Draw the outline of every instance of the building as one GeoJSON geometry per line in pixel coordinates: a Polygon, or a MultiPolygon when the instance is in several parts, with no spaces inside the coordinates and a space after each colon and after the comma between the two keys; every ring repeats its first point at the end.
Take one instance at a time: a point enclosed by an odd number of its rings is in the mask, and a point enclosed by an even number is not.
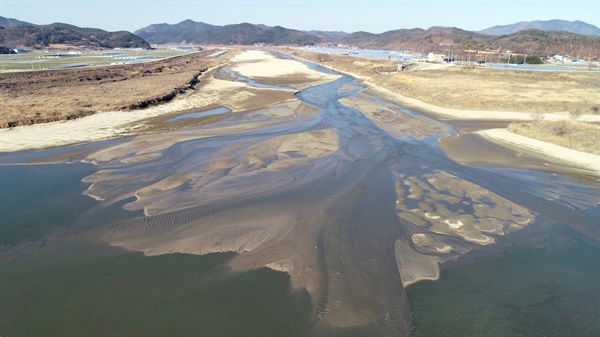
{"type": "Polygon", "coordinates": [[[427,60],[428,62],[439,63],[443,63],[446,57],[444,54],[435,54],[432,52],[430,52],[427,56],[427,60]]]}

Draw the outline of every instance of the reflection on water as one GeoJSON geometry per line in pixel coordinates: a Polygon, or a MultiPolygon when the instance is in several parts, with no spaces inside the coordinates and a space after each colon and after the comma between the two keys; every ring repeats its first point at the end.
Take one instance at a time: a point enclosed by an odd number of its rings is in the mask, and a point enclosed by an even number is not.
{"type": "MultiPolygon", "coordinates": [[[[536,239],[540,232],[534,228],[547,228],[559,238],[562,225],[550,226],[555,221],[587,234],[598,231],[598,201],[593,200],[598,183],[564,178],[550,179],[538,172],[497,170],[463,166],[448,159],[431,140],[454,131],[447,126],[359,92],[362,87],[355,79],[345,76],[336,81],[304,90],[296,95],[301,103],[288,102],[273,108],[260,109],[198,128],[137,137],[88,153],[83,161],[95,163],[98,169],[83,180],[91,185],[85,193],[97,200],[99,206],[74,220],[76,225],[49,240],[46,249],[60,250],[62,246],[81,241],[99,242],[145,254],[127,253],[109,262],[131,258],[129,265],[155,267],[151,262],[184,259],[183,270],[203,257],[187,255],[228,256],[207,273],[221,287],[233,282],[245,292],[254,292],[255,285],[245,278],[277,278],[294,289],[279,288],[288,302],[282,304],[262,290],[259,297],[210,296],[199,290],[195,314],[181,318],[176,308],[194,306],[182,293],[172,294],[173,284],[196,281],[205,286],[205,273],[177,274],[164,286],[159,282],[142,289],[156,289],[172,301],[139,294],[130,301],[154,305],[154,311],[142,313],[144,321],[158,312],[174,318],[173,325],[192,326],[203,334],[244,334],[248,332],[320,335],[411,335],[413,314],[404,286],[409,286],[417,333],[429,334],[422,328],[435,318],[422,313],[437,312],[418,290],[430,283],[412,283],[439,277],[438,263],[445,262],[438,285],[446,284],[446,272],[457,258],[461,269],[511,259],[498,257],[499,249],[507,249],[517,238],[536,239]],[[193,321],[209,312],[224,323],[226,315],[234,316],[240,330],[230,331],[225,324],[214,327],[193,321]],[[300,315],[298,323],[281,326],[270,319],[271,308],[281,305],[289,307],[281,316],[300,315]],[[100,222],[117,205],[140,213],[100,222]],[[274,330],[256,330],[260,325],[274,330]],[[464,258],[476,262],[460,264],[464,258]]],[[[102,265],[109,280],[74,295],[73,303],[90,303],[96,310],[89,324],[98,324],[116,303],[94,303],[89,293],[99,289],[118,299],[119,283],[131,289],[144,278],[102,265]]],[[[15,281],[36,276],[22,272],[28,262],[24,259],[11,264],[1,276],[15,281]]],[[[525,277],[526,269],[512,271],[524,287],[535,286],[534,278],[525,277]]],[[[592,256],[599,248],[585,244],[585,250],[566,250],[564,254],[592,256]]],[[[543,270],[557,279],[566,281],[547,257],[548,268],[543,270]]],[[[78,264],[64,281],[75,282],[85,268],[78,264]]],[[[581,295],[597,291],[588,281],[577,283],[581,295]]],[[[501,269],[486,269],[486,276],[502,281],[501,269]]],[[[511,320],[501,315],[498,321],[483,322],[481,326],[509,324],[511,320]]],[[[598,321],[583,320],[586,329],[598,328],[598,321]]],[[[451,295],[472,299],[468,288],[451,295]]],[[[547,248],[553,246],[554,240],[532,240],[547,248]]],[[[11,304],[29,301],[28,295],[7,301],[11,304]]],[[[52,279],[41,293],[48,293],[57,279],[52,279]]],[[[492,298],[488,308],[496,308],[500,297],[492,298]]],[[[18,324],[19,318],[11,315],[8,324],[18,324]]],[[[445,331],[441,322],[433,331],[445,331]]],[[[529,309],[522,309],[519,314],[526,317],[529,309]]],[[[529,327],[524,334],[536,334],[529,327]]]]}
{"type": "Polygon", "coordinates": [[[76,163],[78,164],[15,166],[0,166],[0,245],[13,245],[27,241],[42,239],[51,233],[58,227],[66,227],[71,226],[77,217],[96,204],[92,199],[82,197],[81,193],[90,185],[81,183],[81,179],[95,171],[93,165],[76,163]]]}
{"type": "Polygon", "coordinates": [[[87,246],[72,244],[24,259],[2,274],[0,330],[3,336],[239,336],[284,336],[301,335],[306,331],[311,311],[310,300],[306,292],[291,290],[288,275],[265,269],[239,274],[230,274],[225,264],[234,254],[215,254],[203,256],[172,254],[146,258],[140,253],[126,253],[113,248],[87,246]]]}
{"type": "Polygon", "coordinates": [[[183,119],[190,118],[199,118],[216,115],[224,114],[229,112],[230,111],[226,108],[220,107],[222,108],[218,108],[199,112],[183,114],[169,119],[165,120],[165,122],[170,122],[183,119]]]}
{"type": "Polygon", "coordinates": [[[529,227],[511,237],[509,242],[501,243],[492,256],[485,258],[468,257],[442,266],[442,281],[417,284],[409,288],[408,292],[415,315],[415,336],[461,335],[466,336],[597,336],[600,319],[598,315],[600,296],[598,289],[600,282],[600,268],[597,245],[590,246],[579,234],[547,219],[543,222],[529,227]]]}

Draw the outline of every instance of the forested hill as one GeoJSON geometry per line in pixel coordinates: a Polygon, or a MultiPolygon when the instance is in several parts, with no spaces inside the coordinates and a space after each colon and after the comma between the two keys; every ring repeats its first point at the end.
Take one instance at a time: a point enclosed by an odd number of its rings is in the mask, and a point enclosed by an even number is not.
{"type": "MultiPolygon", "coordinates": [[[[141,38],[127,31],[109,32],[100,29],[90,28],[84,28],[62,23],[56,23],[48,25],[36,25],[24,23],[26,24],[14,24],[0,25],[0,46],[11,48],[29,48],[31,49],[42,48],[57,44],[85,48],[113,48],[117,47],[126,48],[150,48],[149,44],[141,38]]],[[[0,17],[0,23],[13,23],[17,20],[0,17]]]]}
{"type": "Polygon", "coordinates": [[[150,43],[165,44],[169,43],[182,44],[210,44],[241,45],[263,44],[274,45],[314,45],[322,40],[315,35],[297,30],[289,29],[279,26],[272,27],[247,23],[234,24],[222,26],[217,26],[190,20],[186,20],[176,24],[155,24],[135,31],[136,34],[150,43]]]}
{"type": "Polygon", "coordinates": [[[600,36],[600,28],[590,24],[580,21],[550,20],[542,21],[538,20],[536,21],[524,21],[508,25],[499,25],[479,31],[479,33],[490,35],[509,35],[523,30],[536,29],[547,31],[561,31],[579,34],[579,35],[596,36],[600,36]]]}
{"type": "Polygon", "coordinates": [[[499,36],[492,36],[451,27],[432,27],[426,30],[420,29],[403,29],[385,32],[381,34],[373,34],[362,32],[345,35],[339,42],[359,47],[372,49],[409,50],[423,53],[434,52],[445,54],[449,52],[459,56],[464,50],[478,51],[498,51],[541,56],[565,55],[578,56],[586,59],[591,58],[596,60],[600,59],[600,37],[588,36],[561,31],[545,31],[534,29],[524,30],[511,34],[499,36]]]}

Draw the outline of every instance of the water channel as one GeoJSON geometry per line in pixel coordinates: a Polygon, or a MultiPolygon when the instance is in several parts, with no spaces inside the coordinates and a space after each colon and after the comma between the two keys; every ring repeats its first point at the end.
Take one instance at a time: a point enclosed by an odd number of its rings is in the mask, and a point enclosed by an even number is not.
{"type": "MultiPolygon", "coordinates": [[[[0,333],[4,336],[46,334],[65,335],[336,335],[407,336],[590,335],[599,330],[600,238],[600,183],[591,177],[572,177],[527,170],[465,166],[451,160],[435,145],[438,138],[455,133],[452,127],[362,92],[363,86],[348,75],[335,81],[306,89],[295,95],[300,101],[293,114],[267,118],[273,107],[230,116],[227,112],[209,125],[157,135],[147,135],[89,147],[1,155],[0,164],[2,227],[2,313],[0,333]],[[72,164],[24,165],[65,153],[72,164]]],[[[310,65],[313,69],[331,73],[328,69],[310,65]]]]}

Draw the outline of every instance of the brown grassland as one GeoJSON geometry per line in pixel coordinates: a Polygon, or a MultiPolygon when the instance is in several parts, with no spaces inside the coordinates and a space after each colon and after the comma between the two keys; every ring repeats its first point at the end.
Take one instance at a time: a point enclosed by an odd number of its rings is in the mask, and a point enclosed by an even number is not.
{"type": "Polygon", "coordinates": [[[409,71],[396,72],[396,60],[363,59],[342,55],[327,55],[295,49],[291,54],[339,70],[371,78],[371,81],[387,89],[418,100],[441,107],[468,110],[510,111],[519,112],[560,112],[569,113],[575,111],[585,114],[598,114],[600,109],[600,77],[598,72],[561,72],[539,71],[520,71],[456,66],[431,68],[416,66],[409,71]]]}
{"type": "Polygon", "coordinates": [[[513,132],[524,136],[548,142],[565,147],[598,155],[600,155],[600,126],[575,120],[553,121],[547,121],[541,120],[528,123],[514,122],[510,124],[508,129],[513,132]]]}
{"type": "Polygon", "coordinates": [[[215,58],[205,58],[215,50],[208,50],[200,53],[194,53],[158,61],[138,64],[42,71],[4,73],[0,74],[0,97],[2,97],[2,113],[0,117],[0,128],[4,128],[78,118],[101,111],[123,110],[129,111],[168,101],[196,85],[198,76],[209,68],[226,62],[227,57],[215,58]]]}
{"type": "MultiPolygon", "coordinates": [[[[568,114],[575,119],[582,114],[600,114],[600,75],[596,72],[563,72],[519,71],[456,66],[442,67],[415,65],[407,71],[397,72],[395,60],[357,58],[352,56],[320,54],[304,50],[278,49],[298,57],[344,72],[354,74],[393,92],[444,108],[497,111],[500,120],[504,111],[522,112],[532,117],[533,123],[512,123],[510,130],[525,136],[592,153],[598,153],[598,126],[572,120],[558,123],[535,120],[544,113],[561,113],[568,114]]],[[[205,58],[215,50],[207,51],[141,64],[45,71],[6,73],[0,74],[0,96],[2,100],[2,113],[0,117],[0,128],[10,127],[77,118],[103,111],[130,111],[165,102],[195,86],[198,76],[208,69],[227,63],[229,59],[236,52],[230,52],[218,58],[205,58]]]]}
{"type": "Polygon", "coordinates": [[[417,65],[408,71],[396,72],[396,60],[363,59],[341,55],[327,55],[295,49],[291,54],[337,70],[369,78],[369,81],[399,94],[441,107],[465,110],[478,110],[497,111],[501,120],[503,111],[522,112],[530,116],[534,121],[530,123],[512,123],[509,130],[521,135],[589,153],[600,154],[600,127],[593,124],[572,120],[557,122],[538,120],[543,118],[543,113],[564,113],[574,119],[583,114],[592,114],[596,115],[600,113],[600,77],[598,72],[574,72],[520,71],[456,66],[446,67],[430,67],[417,65]]]}

